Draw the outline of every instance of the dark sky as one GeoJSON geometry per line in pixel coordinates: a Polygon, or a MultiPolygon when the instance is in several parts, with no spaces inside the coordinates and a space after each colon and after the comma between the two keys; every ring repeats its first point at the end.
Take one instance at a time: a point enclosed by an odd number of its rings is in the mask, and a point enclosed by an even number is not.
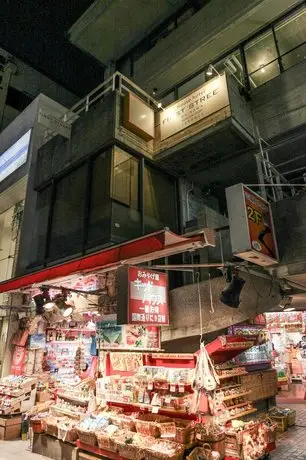
{"type": "Polygon", "coordinates": [[[93,1],[89,0],[0,0],[0,46],[62,85],[71,91],[82,96],[99,84],[103,79],[103,66],[93,58],[86,54],[70,43],[67,36],[68,30],[93,1]]]}

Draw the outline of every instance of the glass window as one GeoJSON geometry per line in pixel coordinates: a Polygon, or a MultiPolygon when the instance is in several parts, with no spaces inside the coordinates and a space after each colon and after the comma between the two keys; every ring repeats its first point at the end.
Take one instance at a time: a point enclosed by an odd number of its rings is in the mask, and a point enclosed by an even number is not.
{"type": "Polygon", "coordinates": [[[145,228],[146,234],[162,228],[167,227],[171,228],[173,231],[177,231],[176,193],[175,183],[174,179],[146,165],[144,172],[144,212],[145,228]]]}
{"type": "Polygon", "coordinates": [[[305,42],[306,42],[306,8],[304,7],[299,10],[284,20],[275,27],[275,32],[278,44],[280,54],[282,55],[295,48],[305,42]]]}
{"type": "Polygon", "coordinates": [[[245,53],[248,71],[250,76],[251,84],[255,87],[260,85],[276,77],[280,72],[277,59],[277,52],[272,30],[271,30],[256,38],[256,39],[246,45],[245,49],[245,53]]]}
{"type": "Polygon", "coordinates": [[[83,236],[83,226],[85,202],[85,187],[87,175],[87,166],[84,165],[68,174],[68,175],[59,180],[56,187],[56,192],[52,220],[49,252],[48,256],[53,259],[78,253],[82,250],[83,236]]]}
{"type": "Polygon", "coordinates": [[[139,180],[139,164],[137,159],[115,146],[113,154],[113,163],[112,186],[112,198],[129,207],[135,209],[139,209],[139,202],[138,198],[139,192],[138,188],[139,180]]]}
{"type": "Polygon", "coordinates": [[[180,98],[192,91],[200,86],[204,83],[205,83],[205,72],[201,72],[201,73],[187,81],[187,82],[178,87],[178,97],[180,98]]]}
{"type": "Polygon", "coordinates": [[[110,187],[111,165],[111,150],[98,155],[93,162],[92,167],[91,185],[87,234],[87,246],[94,247],[102,244],[106,241],[110,239],[111,229],[111,210],[110,187]]]}
{"type": "Polygon", "coordinates": [[[161,102],[163,107],[165,107],[175,101],[175,93],[176,92],[172,91],[162,98],[160,101],[161,102]]]}

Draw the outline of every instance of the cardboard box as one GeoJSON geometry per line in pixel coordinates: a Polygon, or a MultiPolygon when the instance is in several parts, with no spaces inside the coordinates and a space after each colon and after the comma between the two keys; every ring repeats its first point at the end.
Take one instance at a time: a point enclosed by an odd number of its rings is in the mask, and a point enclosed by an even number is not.
{"type": "Polygon", "coordinates": [[[50,395],[49,391],[45,391],[47,390],[43,391],[37,391],[36,398],[36,402],[45,402],[50,400],[50,395]]]}
{"type": "Polygon", "coordinates": [[[72,445],[59,440],[57,438],[44,434],[34,434],[33,439],[32,448],[32,452],[50,458],[54,460],[77,460],[78,456],[76,447],[72,445]]]}
{"type": "Polygon", "coordinates": [[[0,426],[0,440],[11,440],[16,439],[21,437],[21,419],[20,422],[17,424],[2,426],[0,426]]]}
{"type": "Polygon", "coordinates": [[[19,416],[12,416],[4,417],[0,417],[0,427],[6,427],[16,425],[21,425],[22,419],[21,415],[17,415],[19,416]]]}

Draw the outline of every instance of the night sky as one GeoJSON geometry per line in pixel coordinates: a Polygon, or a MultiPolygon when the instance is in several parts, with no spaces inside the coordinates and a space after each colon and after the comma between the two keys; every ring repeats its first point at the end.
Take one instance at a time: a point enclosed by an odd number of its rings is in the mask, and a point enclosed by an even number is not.
{"type": "Polygon", "coordinates": [[[71,26],[90,5],[93,0],[0,0],[0,46],[17,57],[79,96],[83,96],[100,83],[103,79],[103,66],[94,59],[80,50],[68,41],[68,31],[71,26]]]}

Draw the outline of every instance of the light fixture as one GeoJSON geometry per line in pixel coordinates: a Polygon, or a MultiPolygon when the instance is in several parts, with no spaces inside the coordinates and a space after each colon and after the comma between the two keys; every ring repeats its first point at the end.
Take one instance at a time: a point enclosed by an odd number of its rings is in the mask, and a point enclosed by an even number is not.
{"type": "Polygon", "coordinates": [[[157,105],[158,109],[161,109],[162,107],[162,103],[160,102],[159,101],[157,105]]]}
{"type": "Polygon", "coordinates": [[[260,67],[260,71],[261,73],[265,73],[266,69],[265,69],[264,65],[261,65],[260,67]]]}
{"type": "Polygon", "coordinates": [[[157,89],[155,86],[153,89],[153,93],[151,94],[156,95],[157,91],[157,89]]]}
{"type": "Polygon", "coordinates": [[[283,311],[286,312],[290,312],[295,310],[295,308],[293,307],[286,307],[286,309],[285,307],[283,311]]]}
{"type": "Polygon", "coordinates": [[[206,75],[211,76],[213,75],[213,67],[211,63],[208,67],[207,72],[206,70],[206,75]]]}
{"type": "Polygon", "coordinates": [[[237,270],[234,270],[232,266],[226,268],[226,281],[229,283],[226,289],[223,290],[220,296],[220,301],[227,306],[234,308],[238,308],[241,302],[240,298],[240,294],[243,287],[245,283],[245,280],[239,277],[237,270]]]}

